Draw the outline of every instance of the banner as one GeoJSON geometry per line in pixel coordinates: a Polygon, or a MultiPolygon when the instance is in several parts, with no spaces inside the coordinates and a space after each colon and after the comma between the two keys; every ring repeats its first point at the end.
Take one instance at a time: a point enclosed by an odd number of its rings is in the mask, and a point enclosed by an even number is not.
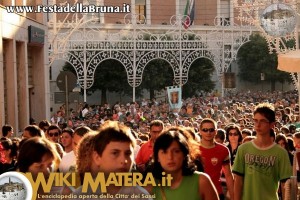
{"type": "Polygon", "coordinates": [[[227,72],[225,72],[224,75],[224,88],[236,88],[236,86],[235,73],[227,72]]]}
{"type": "Polygon", "coordinates": [[[170,86],[168,87],[167,88],[168,99],[169,105],[171,110],[176,112],[179,111],[182,106],[182,91],[181,87],[177,86],[170,86]]]}

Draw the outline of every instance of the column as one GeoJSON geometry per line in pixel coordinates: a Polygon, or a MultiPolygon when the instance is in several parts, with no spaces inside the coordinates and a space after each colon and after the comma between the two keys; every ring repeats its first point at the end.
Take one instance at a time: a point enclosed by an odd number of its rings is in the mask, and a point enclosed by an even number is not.
{"type": "Polygon", "coordinates": [[[4,50],[6,54],[6,58],[4,80],[6,80],[6,87],[4,93],[5,96],[6,94],[6,100],[5,105],[6,103],[7,114],[6,112],[7,119],[6,123],[10,124],[11,125],[15,128],[19,127],[18,126],[18,109],[17,88],[17,76],[16,55],[16,43],[15,39],[9,39],[11,40],[6,40],[4,50]]]}
{"type": "Polygon", "coordinates": [[[27,46],[25,42],[17,42],[16,46],[17,50],[17,75],[18,83],[17,81],[18,87],[18,118],[19,126],[14,128],[16,129],[16,133],[18,128],[20,132],[21,131],[29,124],[29,106],[28,85],[28,67],[27,50],[27,46]]]}

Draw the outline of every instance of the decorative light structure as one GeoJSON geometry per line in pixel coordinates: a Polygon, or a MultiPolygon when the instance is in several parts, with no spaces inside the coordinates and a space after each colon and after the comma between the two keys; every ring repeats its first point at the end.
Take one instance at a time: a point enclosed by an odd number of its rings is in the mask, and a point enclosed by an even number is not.
{"type": "MultiPolygon", "coordinates": [[[[135,88],[141,84],[144,70],[146,66],[150,61],[158,58],[166,60],[173,69],[175,84],[182,86],[188,81],[188,72],[193,62],[197,59],[202,57],[210,60],[214,65],[218,76],[222,77],[229,67],[232,61],[236,59],[237,53],[239,49],[244,43],[248,42],[252,31],[247,27],[242,27],[235,24],[225,23],[229,25],[221,25],[219,16],[215,18],[216,26],[203,26],[193,27],[186,29],[182,25],[185,21],[185,17],[181,15],[175,15],[171,17],[169,25],[150,25],[146,23],[147,21],[146,17],[131,13],[124,16],[124,22],[120,24],[105,24],[103,16],[93,14],[69,13],[63,21],[57,20],[56,12],[49,18],[49,52],[50,64],[57,59],[61,59],[70,63],[74,68],[76,72],[79,86],[84,89],[84,101],[86,101],[86,90],[93,86],[95,72],[99,64],[106,59],[114,59],[120,61],[126,70],[128,82],[133,89],[133,101],[135,101],[135,88]]],[[[56,0],[49,0],[50,5],[56,5],[56,0]]],[[[85,0],[83,3],[87,4],[90,2],[85,0]]]]}
{"type": "Polygon", "coordinates": [[[296,0],[243,0],[243,2],[240,0],[234,0],[234,6],[238,13],[237,19],[244,23],[254,26],[260,31],[265,38],[268,43],[269,51],[271,53],[275,52],[279,54],[289,52],[297,49],[296,44],[292,47],[287,47],[286,44],[288,42],[297,40],[297,36],[298,34],[296,29],[297,15],[297,4],[296,0]]]}
{"type": "MultiPolygon", "coordinates": [[[[299,13],[299,0],[234,0],[234,4],[235,8],[238,12],[238,19],[251,25],[256,27],[262,34],[265,38],[268,44],[269,52],[272,53],[276,52],[278,55],[278,69],[285,71],[290,72],[296,89],[298,90],[299,106],[300,104],[300,54],[298,36],[298,25],[297,20],[299,13]],[[294,44],[293,46],[287,46],[288,41],[294,44]]],[[[287,192],[287,195],[291,195],[286,199],[297,200],[297,176],[292,176],[290,180],[290,192],[287,192]]]]}
{"type": "Polygon", "coordinates": [[[297,22],[299,2],[295,0],[246,0],[242,2],[239,0],[234,0],[234,5],[238,13],[238,19],[243,22],[256,27],[258,31],[260,31],[265,38],[268,44],[269,52],[272,53],[276,52],[278,55],[278,60],[279,64],[278,67],[280,70],[290,72],[295,86],[298,91],[299,99],[300,104],[300,56],[298,36],[298,26],[297,22]],[[286,46],[289,41],[292,46],[286,46]]]}

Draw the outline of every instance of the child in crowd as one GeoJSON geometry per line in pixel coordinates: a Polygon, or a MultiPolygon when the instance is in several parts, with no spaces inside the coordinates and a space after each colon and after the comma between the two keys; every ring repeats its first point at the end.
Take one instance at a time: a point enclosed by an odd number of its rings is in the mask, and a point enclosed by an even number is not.
{"type": "Polygon", "coordinates": [[[161,200],[169,199],[176,200],[187,199],[191,200],[195,199],[210,200],[215,200],[219,199],[216,189],[213,184],[210,178],[207,174],[200,172],[196,172],[196,166],[192,161],[190,157],[190,147],[188,141],[180,131],[179,128],[177,131],[173,126],[173,128],[162,133],[156,140],[154,146],[154,156],[153,171],[151,171],[159,184],[162,180],[162,172],[165,172],[167,174],[171,174],[172,178],[171,186],[156,186],[152,188],[150,187],[147,189],[154,194],[157,200],[161,200]]]}
{"type": "MultiPolygon", "coordinates": [[[[135,140],[130,129],[123,125],[115,121],[106,121],[101,127],[97,133],[89,133],[85,135],[79,145],[77,159],[77,170],[81,175],[82,179],[85,172],[90,172],[94,178],[100,172],[104,173],[104,177],[108,177],[110,173],[119,172],[130,172],[132,168],[134,159],[133,156],[133,151],[135,144],[135,140]]],[[[107,192],[117,198],[116,194],[123,194],[121,195],[130,194],[128,195],[135,194],[135,195],[142,194],[150,195],[145,189],[139,186],[118,186],[111,184],[105,188],[107,188],[107,192]]],[[[96,192],[92,192],[91,187],[86,194],[103,194],[99,186],[96,192]]],[[[82,187],[79,187],[75,192],[75,194],[82,194],[82,187]]]]}

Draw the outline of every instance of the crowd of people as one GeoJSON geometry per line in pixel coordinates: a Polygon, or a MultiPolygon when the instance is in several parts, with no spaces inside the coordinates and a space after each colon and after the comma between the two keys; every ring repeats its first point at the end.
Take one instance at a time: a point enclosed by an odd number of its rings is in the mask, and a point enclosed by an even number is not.
{"type": "MultiPolygon", "coordinates": [[[[96,106],[81,104],[77,110],[70,110],[70,117],[65,119],[66,112],[63,105],[51,119],[33,123],[24,128],[22,138],[14,137],[13,127],[9,125],[2,126],[2,137],[0,141],[0,173],[11,171],[31,172],[34,178],[41,171],[46,177],[51,172],[77,172],[82,182],[85,172],[89,172],[95,177],[99,171],[107,174],[114,172],[128,172],[135,171],[145,174],[151,171],[157,183],[162,183],[162,173],[172,174],[172,181],[170,186],[149,185],[145,187],[135,186],[129,187],[112,185],[107,188],[109,194],[145,194],[148,199],[221,199],[271,199],[283,199],[287,195],[285,183],[292,175],[292,168],[297,149],[300,149],[299,112],[298,97],[295,91],[290,92],[256,93],[247,92],[234,94],[222,98],[215,94],[211,94],[185,99],[181,108],[178,112],[171,111],[167,102],[158,102],[154,99],[124,104],[118,102],[113,105],[107,104],[96,106]]],[[[81,188],[63,187],[59,190],[59,194],[80,194],[81,188]]],[[[98,190],[97,194],[103,193],[98,190]]],[[[41,187],[39,192],[43,192],[41,187]]]]}

